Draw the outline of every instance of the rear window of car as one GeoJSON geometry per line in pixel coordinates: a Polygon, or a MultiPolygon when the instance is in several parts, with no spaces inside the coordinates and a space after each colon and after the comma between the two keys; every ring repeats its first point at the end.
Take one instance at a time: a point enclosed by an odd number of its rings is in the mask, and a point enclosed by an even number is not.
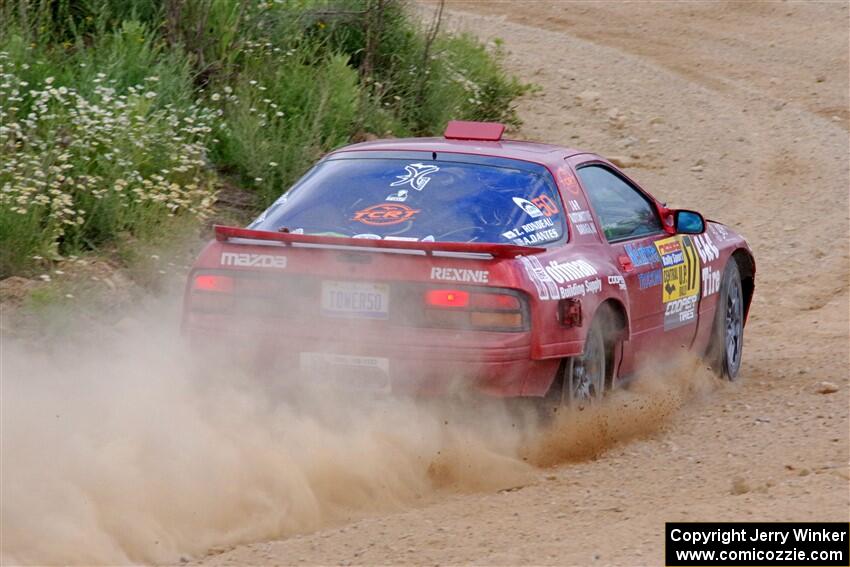
{"type": "Polygon", "coordinates": [[[252,229],[362,238],[456,242],[511,243],[525,245],[540,245],[560,240],[564,233],[563,215],[551,175],[544,171],[453,161],[383,158],[327,159],[321,162],[250,225],[252,229]]]}

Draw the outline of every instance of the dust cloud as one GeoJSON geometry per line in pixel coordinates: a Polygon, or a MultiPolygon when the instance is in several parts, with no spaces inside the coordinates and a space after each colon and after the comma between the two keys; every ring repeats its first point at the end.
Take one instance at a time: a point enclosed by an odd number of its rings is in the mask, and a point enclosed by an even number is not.
{"type": "Polygon", "coordinates": [[[704,363],[691,353],[684,353],[664,363],[645,361],[635,378],[624,388],[614,389],[604,398],[604,403],[557,413],[547,428],[542,428],[521,451],[525,460],[539,467],[546,467],[558,464],[595,458],[613,446],[657,433],[689,402],[707,395],[723,384],[704,363]]]}
{"type": "Polygon", "coordinates": [[[0,518],[3,564],[99,564],[175,562],[239,544],[289,536],[375,514],[425,505],[447,492],[492,491],[536,483],[536,468],[596,455],[609,446],[655,430],[695,392],[702,373],[691,368],[675,373],[672,381],[657,373],[615,394],[601,406],[559,415],[553,423],[542,425],[533,412],[497,402],[376,397],[321,387],[321,377],[311,377],[311,387],[285,391],[270,386],[269,377],[259,378],[221,351],[200,354],[183,343],[175,304],[160,302],[141,306],[131,325],[113,326],[88,323],[52,342],[3,338],[0,359],[2,374],[2,477],[0,481],[0,518]]]}

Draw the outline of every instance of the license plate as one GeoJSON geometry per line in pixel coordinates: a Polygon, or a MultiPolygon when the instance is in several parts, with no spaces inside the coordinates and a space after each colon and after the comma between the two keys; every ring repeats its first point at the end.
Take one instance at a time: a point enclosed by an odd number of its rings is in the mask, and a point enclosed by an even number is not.
{"type": "Polygon", "coordinates": [[[300,370],[311,374],[311,383],[333,385],[345,389],[381,391],[389,391],[390,387],[389,368],[389,358],[316,352],[300,352],[300,370]]]}
{"type": "Polygon", "coordinates": [[[383,319],[388,319],[389,297],[389,286],[386,284],[355,282],[323,281],[322,286],[322,314],[329,317],[383,319]]]}
{"type": "Polygon", "coordinates": [[[330,353],[314,352],[300,352],[300,365],[301,369],[307,371],[320,372],[332,370],[358,368],[377,371],[385,374],[389,374],[389,359],[381,357],[362,356],[330,353]]]}

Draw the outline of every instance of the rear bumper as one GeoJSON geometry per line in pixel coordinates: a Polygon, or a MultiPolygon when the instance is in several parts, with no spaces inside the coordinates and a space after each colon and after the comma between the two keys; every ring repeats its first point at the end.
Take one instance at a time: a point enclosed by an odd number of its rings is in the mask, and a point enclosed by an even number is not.
{"type": "MultiPolygon", "coordinates": [[[[558,360],[531,360],[531,333],[507,333],[419,328],[382,328],[378,326],[346,326],[344,322],[333,324],[318,322],[310,325],[263,321],[237,325],[227,316],[203,314],[190,316],[184,323],[184,333],[197,349],[246,358],[260,370],[296,374],[303,368],[303,357],[315,353],[378,360],[386,370],[388,388],[393,392],[430,396],[442,395],[453,391],[470,389],[490,395],[502,397],[543,395],[557,367],[558,360]]],[[[351,372],[352,380],[360,380],[360,372],[351,372]]]]}

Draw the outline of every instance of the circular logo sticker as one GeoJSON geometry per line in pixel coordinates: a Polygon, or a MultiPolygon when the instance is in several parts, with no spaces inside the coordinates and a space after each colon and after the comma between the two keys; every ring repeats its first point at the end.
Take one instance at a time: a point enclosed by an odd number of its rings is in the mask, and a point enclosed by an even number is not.
{"type": "Polygon", "coordinates": [[[558,170],[557,175],[559,182],[570,192],[575,194],[579,194],[579,188],[576,180],[567,167],[563,167],[558,170]]]}
{"type": "Polygon", "coordinates": [[[420,211],[403,204],[387,203],[381,203],[356,212],[352,220],[360,222],[369,225],[377,226],[398,224],[411,219],[420,211]]]}

